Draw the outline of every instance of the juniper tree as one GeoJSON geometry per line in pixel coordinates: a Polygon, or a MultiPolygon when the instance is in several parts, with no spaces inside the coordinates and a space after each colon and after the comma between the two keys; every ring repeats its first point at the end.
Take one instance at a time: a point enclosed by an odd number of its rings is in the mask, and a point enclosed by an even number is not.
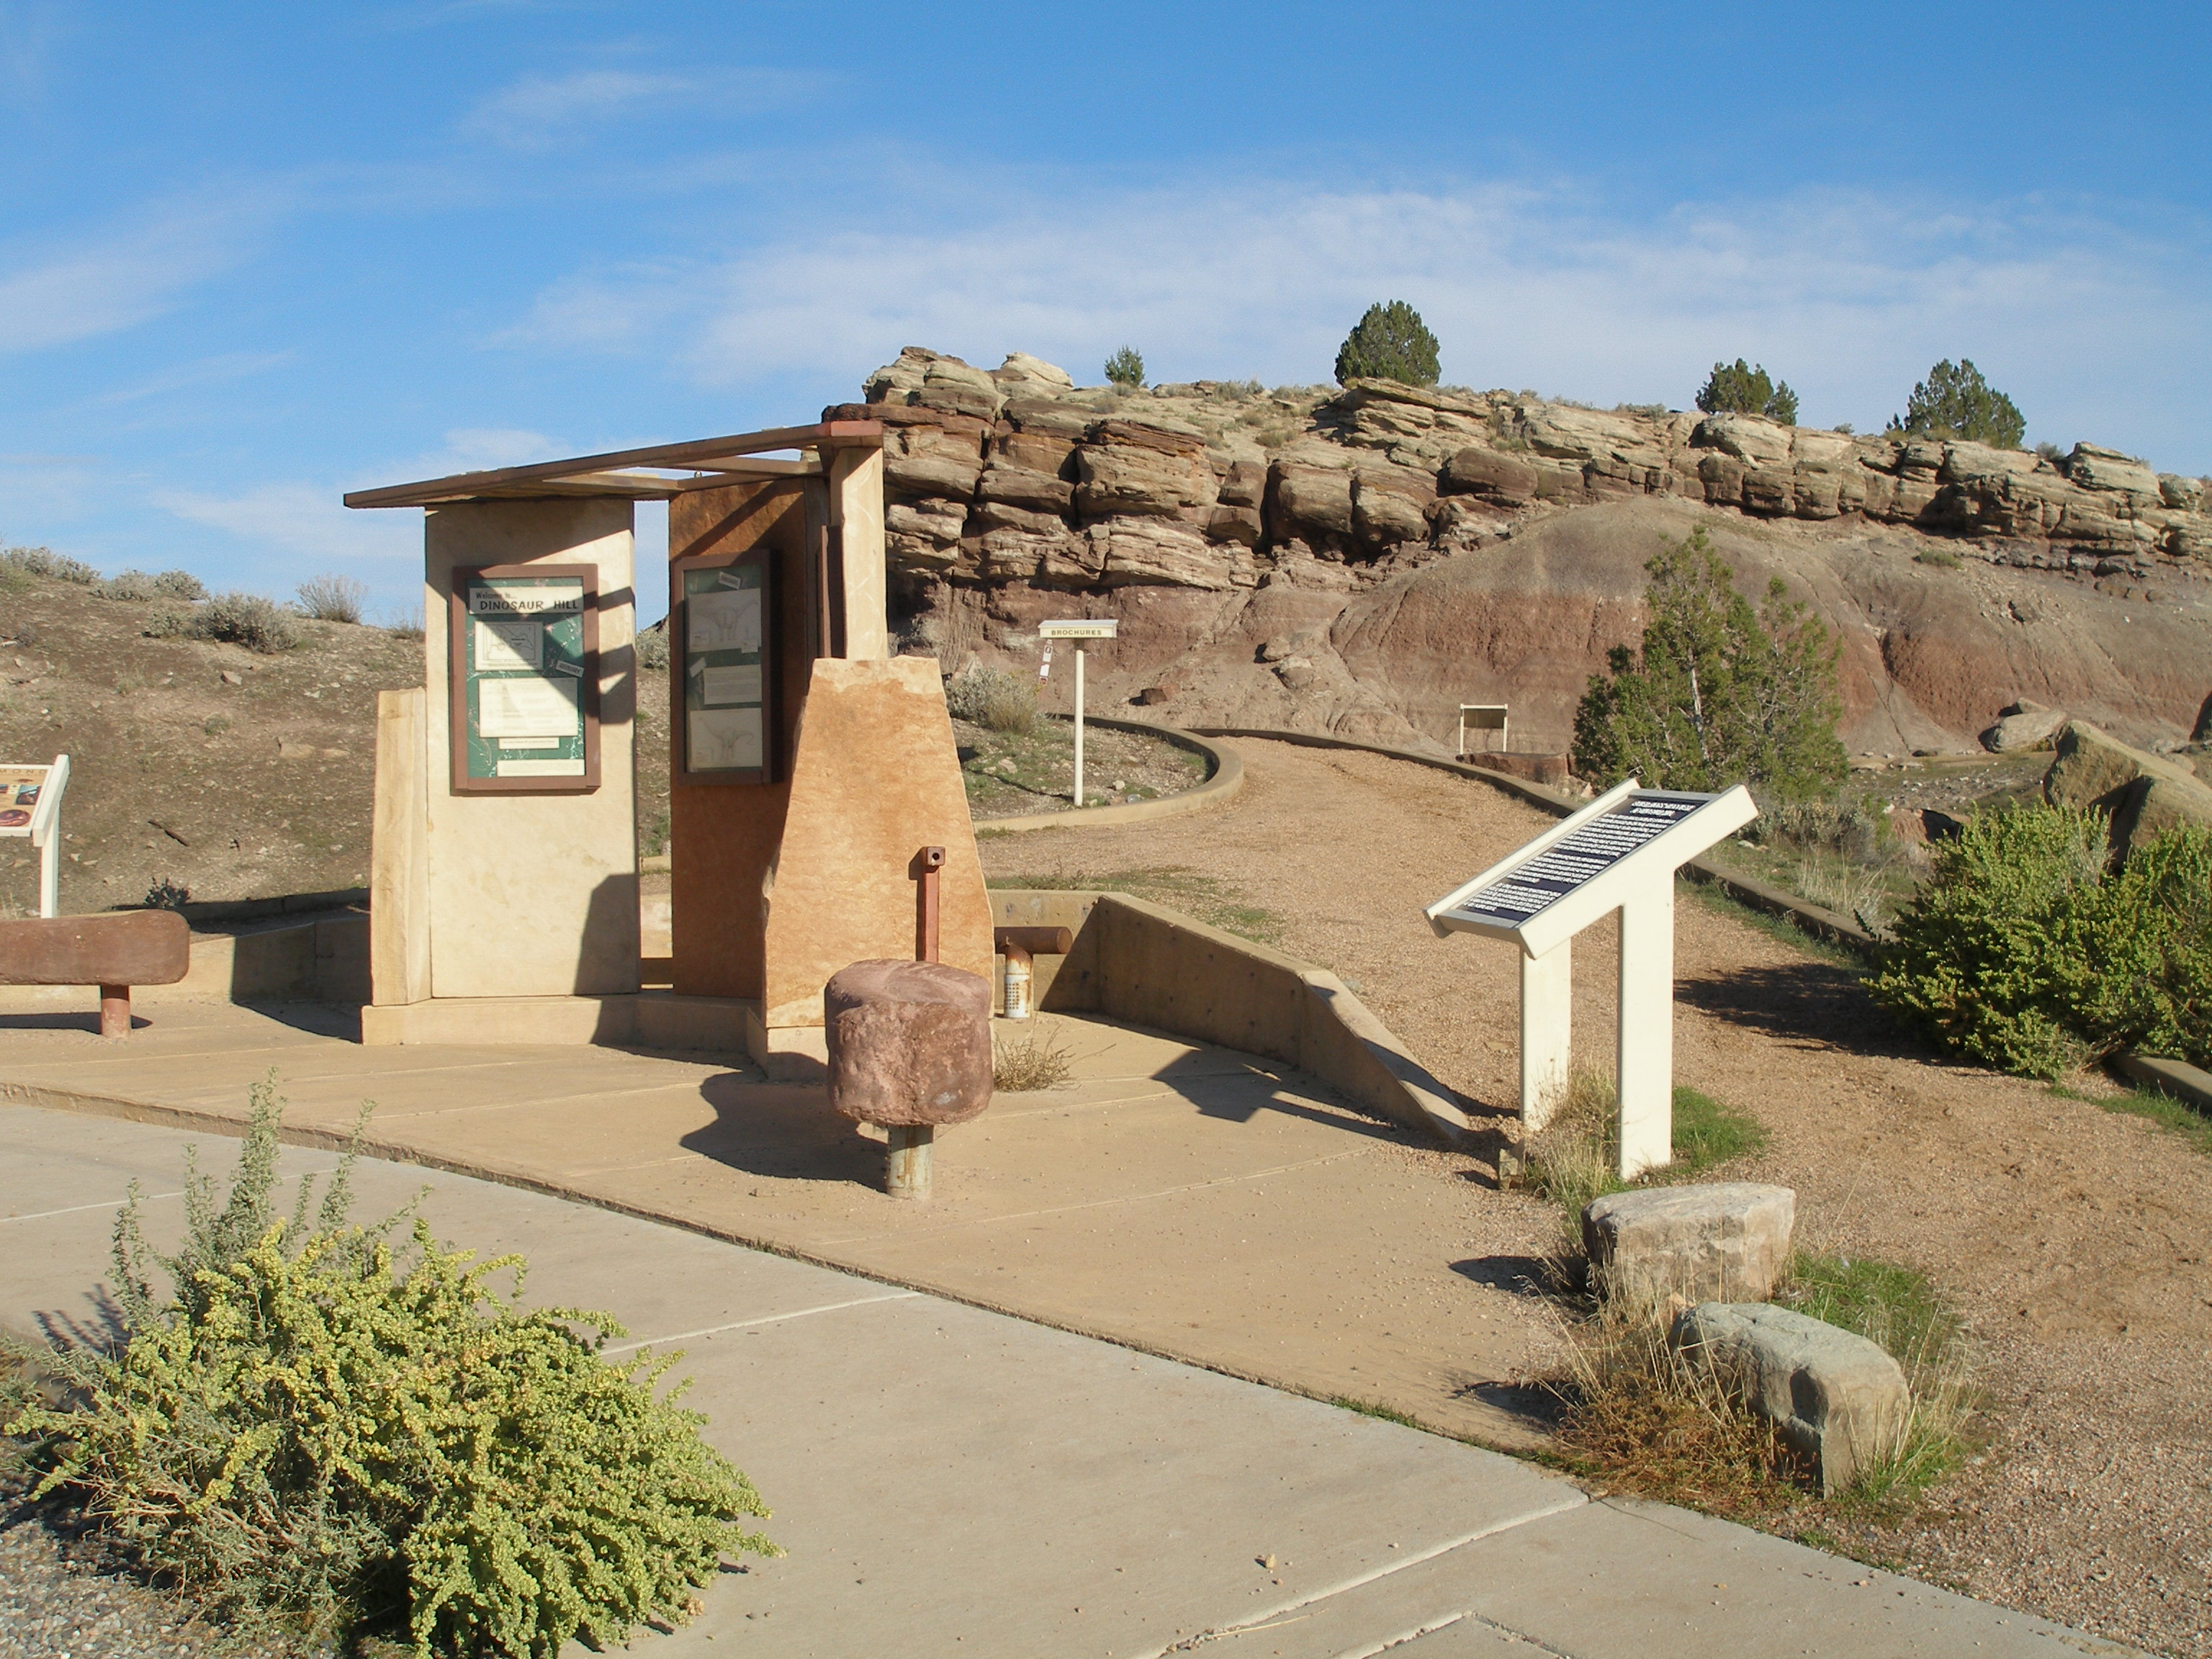
{"type": "Polygon", "coordinates": [[[1947,359],[1934,367],[1926,380],[1915,384],[1905,416],[1891,419],[1889,430],[1940,438],[1960,439],[2006,449],[2020,448],[2024,434],[2025,417],[2009,398],[1990,386],[1970,360],[1963,359],[1955,366],[1947,359]]]}
{"type": "Polygon", "coordinates": [[[1340,385],[1357,378],[1382,378],[1416,386],[1436,385],[1440,374],[1438,342],[1415,310],[1404,301],[1371,305],[1350,332],[1337,355],[1334,373],[1340,385]]]}
{"type": "Polygon", "coordinates": [[[1701,526],[1683,541],[1665,543],[1647,565],[1649,617],[1638,647],[1614,647],[1606,672],[1593,676],[1576,714],[1573,748],[1577,771],[1607,783],[1633,775],[1648,787],[1703,790],[1747,782],[1772,799],[1816,794],[1846,775],[1846,755],[1834,728],[1840,714],[1835,673],[1840,645],[1802,602],[1792,602],[1778,578],[1757,608],[1740,591],[1701,526]]]}
{"type": "Polygon", "coordinates": [[[1797,424],[1798,395],[1784,382],[1772,380],[1762,366],[1750,366],[1741,357],[1732,365],[1716,362],[1706,383],[1695,398],[1696,407],[1707,413],[1730,412],[1761,415],[1788,425],[1797,424]]]}

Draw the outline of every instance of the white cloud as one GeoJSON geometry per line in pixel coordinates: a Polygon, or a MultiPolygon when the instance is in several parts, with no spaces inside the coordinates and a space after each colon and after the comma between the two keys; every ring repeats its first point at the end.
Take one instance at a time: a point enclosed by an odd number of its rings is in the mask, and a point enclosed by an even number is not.
{"type": "Polygon", "coordinates": [[[86,399],[88,407],[106,407],[133,402],[197,386],[245,378],[290,361],[291,352],[264,353],[235,352],[216,356],[170,368],[132,384],[86,399]]]}
{"type": "Polygon", "coordinates": [[[2162,465],[2212,464],[2212,411],[2192,371],[2212,331],[2201,253],[2114,222],[2031,201],[1960,206],[1866,192],[1816,192],[1628,216],[1565,190],[1498,185],[1365,192],[1272,184],[1113,193],[1072,187],[1012,198],[969,187],[948,205],[915,191],[882,207],[871,227],[800,229],[719,261],[672,260],[577,274],[549,288],[507,337],[517,343],[659,354],[708,386],[799,373],[849,384],[910,343],[954,351],[988,367],[1008,349],[1034,351],[1094,381],[1106,352],[1126,341],[1139,345],[1155,379],[1257,376],[1274,382],[1325,380],[1346,328],[1373,300],[1409,300],[1443,339],[1447,381],[1528,387],[1600,403],[1661,401],[1684,407],[1713,360],[1746,356],[1792,381],[1808,420],[1879,425],[1938,357],[1969,356],[2027,410],[2033,436],[2093,436],[2172,452],[2162,465]]]}
{"type": "Polygon", "coordinates": [[[191,286],[229,269],[246,256],[274,203],[249,195],[174,202],[138,211],[127,222],[69,247],[16,246],[0,252],[0,351],[25,351],[63,344],[131,327],[170,308],[191,286]]]}
{"type": "Polygon", "coordinates": [[[560,76],[528,76],[481,102],[462,125],[464,132],[517,149],[539,149],[558,142],[584,128],[617,119],[702,111],[744,115],[787,106],[814,94],[824,83],[822,76],[787,70],[735,68],[682,71],[596,69],[560,76]]]}
{"type": "Polygon", "coordinates": [[[297,574],[305,576],[337,564],[420,558],[422,536],[420,517],[414,513],[351,510],[342,506],[339,489],[323,484],[295,481],[260,484],[233,495],[162,490],[151,496],[153,504],[188,520],[266,545],[296,559],[297,574]]]}

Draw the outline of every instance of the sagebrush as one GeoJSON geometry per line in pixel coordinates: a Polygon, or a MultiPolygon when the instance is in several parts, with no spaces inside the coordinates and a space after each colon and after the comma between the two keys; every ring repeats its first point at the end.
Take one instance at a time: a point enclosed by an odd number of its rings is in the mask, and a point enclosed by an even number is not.
{"type": "Polygon", "coordinates": [[[299,631],[292,614],[264,597],[240,591],[215,595],[192,614],[187,630],[197,637],[211,641],[237,644],[258,653],[273,654],[293,649],[301,642],[299,631]]]}
{"type": "Polygon", "coordinates": [[[1027,677],[972,662],[950,680],[946,687],[947,705],[953,717],[1006,735],[1024,736],[1035,728],[1037,717],[1035,693],[1027,677]]]}
{"type": "Polygon", "coordinates": [[[350,1153],[313,1213],[312,1182],[303,1182],[289,1221],[274,1206],[282,1105],[270,1082],[254,1088],[251,1123],[227,1196],[194,1168],[186,1174],[186,1241],[173,1255],[152,1252],[143,1240],[136,1188],[114,1231],[114,1279],[129,1341],[116,1355],[79,1351],[40,1356],[76,1392],[76,1404],[21,1410],[8,1432],[47,1437],[53,1462],[38,1491],[76,1490],[96,1522],[213,1612],[249,1629],[274,1622],[325,1637],[398,1634],[420,1655],[551,1656],[574,1636],[604,1650],[645,1620],[679,1622],[726,1555],[776,1549],[743,1522],[768,1513],[750,1482],[700,1437],[702,1419],[654,1391],[677,1356],[610,1363],[596,1352],[621,1327],[599,1312],[520,1306],[523,1262],[514,1255],[473,1265],[471,1251],[445,1249],[408,1210],[371,1226],[349,1225],[350,1153]],[[158,1300],[150,1280],[158,1270],[171,1286],[158,1300]],[[509,1273],[513,1288],[501,1295],[489,1281],[509,1273]]]}
{"type": "Polygon", "coordinates": [[[317,620],[358,625],[361,622],[368,591],[366,584],[356,578],[335,573],[316,576],[301,583],[295,590],[300,608],[306,616],[317,620]]]}

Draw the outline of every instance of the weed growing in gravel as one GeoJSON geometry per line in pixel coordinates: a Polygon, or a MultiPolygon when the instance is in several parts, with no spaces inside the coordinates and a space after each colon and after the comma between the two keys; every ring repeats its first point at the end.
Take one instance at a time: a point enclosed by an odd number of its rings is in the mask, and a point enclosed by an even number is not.
{"type": "Polygon", "coordinates": [[[1333,1397],[1330,1402],[1334,1407],[1362,1415],[1412,1428],[1423,1429],[1424,1425],[1413,1417],[1390,1407],[1375,1402],[1364,1401],[1345,1396],[1333,1397]]]}
{"type": "Polygon", "coordinates": [[[1693,1178],[1717,1166],[1757,1152],[1765,1146],[1765,1131],[1753,1117],[1692,1088],[1677,1085],[1673,1095],[1671,1163],[1632,1183],[1620,1179],[1616,1096],[1612,1080],[1593,1072],[1576,1073],[1566,1097],[1543,1129],[1530,1139],[1525,1181],[1530,1190],[1557,1203],[1576,1249],[1579,1249],[1581,1211],[1592,1199],[1635,1185],[1663,1184],[1693,1178]]]}
{"type": "Polygon", "coordinates": [[[1010,1039],[996,1044],[994,1058],[994,1090],[1007,1092],[1033,1092],[1060,1087],[1072,1073],[1073,1058],[1069,1051],[1045,1032],[1033,1029],[1017,1039],[1010,1039]]]}
{"type": "Polygon", "coordinates": [[[742,1522],[767,1513],[751,1484],[699,1437],[703,1419],[653,1393],[678,1354],[609,1364],[597,1350],[621,1328],[602,1313],[520,1307],[520,1257],[471,1265],[472,1252],[443,1250],[410,1207],[368,1227],[349,1224],[350,1152],[317,1207],[305,1182],[288,1222],[276,1208],[281,1111],[272,1078],[254,1088],[250,1126],[228,1189],[187,1165],[185,1243],[173,1256],[150,1251],[140,1233],[137,1188],[115,1226],[113,1279],[129,1340],[118,1353],[62,1350],[35,1356],[74,1392],[64,1406],[23,1405],[5,1432],[43,1438],[48,1469],[34,1496],[66,1490],[151,1573],[165,1577],[240,1628],[295,1629],[315,1638],[404,1633],[417,1656],[550,1656],[574,1636],[603,1650],[645,1620],[681,1623],[726,1554],[779,1552],[742,1522]],[[511,1270],[515,1286],[502,1297],[487,1281],[511,1270]],[[172,1288],[159,1300],[149,1281],[157,1267],[172,1288]]]}

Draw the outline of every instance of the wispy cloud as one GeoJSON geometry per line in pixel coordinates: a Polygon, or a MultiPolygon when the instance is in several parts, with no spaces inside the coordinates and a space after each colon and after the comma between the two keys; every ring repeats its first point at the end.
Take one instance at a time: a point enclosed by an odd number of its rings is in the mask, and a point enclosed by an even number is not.
{"type": "Polygon", "coordinates": [[[265,190],[161,203],[134,212],[127,221],[71,243],[19,244],[0,250],[0,351],[27,351],[64,344],[132,327],[172,307],[189,288],[231,268],[248,255],[277,204],[265,190]]]}
{"type": "Polygon", "coordinates": [[[166,395],[175,392],[245,378],[291,361],[291,352],[262,353],[238,352],[222,354],[174,366],[134,383],[85,399],[87,407],[108,407],[166,395]]]}
{"type": "Polygon", "coordinates": [[[1937,357],[1970,356],[2029,409],[2032,431],[2063,439],[2102,431],[2139,443],[2157,429],[2212,461],[2212,409],[2185,368],[2212,339],[2203,249],[2050,203],[1940,204],[1871,193],[1820,192],[1629,216],[1568,190],[1493,185],[1431,191],[1357,191],[1273,184],[1112,193],[1073,188],[1023,194],[994,210],[975,191],[951,205],[912,198],[881,204],[874,225],[799,231],[717,261],[684,259],[581,272],[546,289],[509,340],[627,354],[663,353],[683,373],[713,386],[801,373],[850,381],[908,343],[929,344],[990,365],[1006,350],[1032,350],[1094,380],[1107,351],[1133,341],[1157,378],[1324,379],[1348,325],[1376,299],[1410,300],[1443,340],[1446,380],[1611,401],[1686,403],[1713,360],[1741,355],[1763,362],[1802,390],[1808,419],[1879,423],[1937,357]]]}
{"type": "Polygon", "coordinates": [[[552,440],[538,432],[514,428],[461,428],[447,432],[442,449],[378,468],[346,483],[296,479],[266,482],[226,493],[168,490],[154,493],[151,504],[179,517],[261,544],[295,559],[302,573],[331,565],[419,559],[422,547],[421,519],[412,512],[347,509],[340,498],[349,489],[453,474],[554,457],[561,453],[552,440]]]}
{"type": "Polygon", "coordinates": [[[706,111],[730,115],[750,114],[788,106],[813,96],[826,84],[826,76],[811,73],[764,69],[732,68],[679,71],[600,68],[555,76],[530,76],[518,81],[478,104],[462,125],[467,135],[516,149],[543,149],[611,121],[706,111]]]}

